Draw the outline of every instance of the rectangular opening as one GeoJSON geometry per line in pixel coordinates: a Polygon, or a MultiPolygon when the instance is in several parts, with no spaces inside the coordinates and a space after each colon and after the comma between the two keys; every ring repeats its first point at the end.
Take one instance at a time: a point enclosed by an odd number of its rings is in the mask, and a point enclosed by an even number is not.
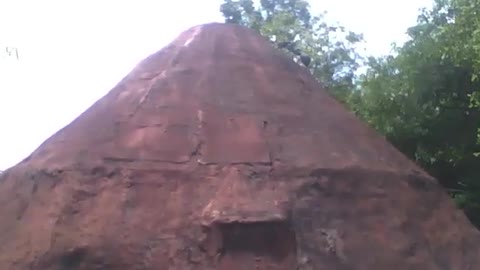
{"type": "Polygon", "coordinates": [[[271,222],[260,222],[242,223],[238,222],[215,224],[210,231],[208,238],[212,239],[211,246],[216,253],[215,258],[216,269],[221,270],[289,270],[296,269],[296,243],[295,234],[288,223],[284,221],[273,221],[271,222]]]}

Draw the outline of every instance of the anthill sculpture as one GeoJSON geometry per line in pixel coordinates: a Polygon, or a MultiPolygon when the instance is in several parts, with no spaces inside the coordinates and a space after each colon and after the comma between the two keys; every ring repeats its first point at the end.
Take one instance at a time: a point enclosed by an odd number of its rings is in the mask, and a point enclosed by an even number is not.
{"type": "Polygon", "coordinates": [[[70,124],[46,141],[26,159],[0,176],[0,270],[159,270],[220,269],[224,270],[257,269],[291,270],[295,269],[340,270],[480,270],[480,235],[434,180],[327,94],[303,66],[296,64],[256,33],[240,26],[221,24],[207,24],[187,30],[168,46],[144,60],[112,90],[70,124]]]}

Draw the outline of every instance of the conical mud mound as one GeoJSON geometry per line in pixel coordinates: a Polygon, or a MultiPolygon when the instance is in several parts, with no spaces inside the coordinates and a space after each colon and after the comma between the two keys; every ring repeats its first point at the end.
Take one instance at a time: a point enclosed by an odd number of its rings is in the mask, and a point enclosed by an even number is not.
{"type": "Polygon", "coordinates": [[[144,60],[112,90],[70,124],[55,134],[23,161],[0,176],[0,270],[163,270],[216,269],[223,270],[264,269],[287,270],[300,269],[333,270],[480,270],[480,235],[434,180],[401,154],[384,139],[348,112],[325,92],[304,68],[294,63],[253,31],[239,26],[220,24],[209,24],[195,27],[183,33],[167,47],[144,60]]]}

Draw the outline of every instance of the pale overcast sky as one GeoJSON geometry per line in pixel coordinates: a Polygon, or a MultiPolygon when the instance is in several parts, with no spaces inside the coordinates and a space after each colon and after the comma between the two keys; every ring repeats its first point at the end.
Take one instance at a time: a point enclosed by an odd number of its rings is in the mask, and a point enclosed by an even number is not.
{"type": "MultiPolygon", "coordinates": [[[[20,60],[6,58],[4,52],[0,50],[0,170],[13,166],[27,156],[45,140],[58,130],[66,125],[112,88],[121,79],[143,58],[165,46],[182,31],[197,24],[223,21],[219,9],[222,0],[71,0],[0,0],[0,47],[13,46],[19,48],[20,60]]],[[[419,8],[431,5],[431,0],[312,0],[313,11],[329,11],[329,19],[337,21],[353,31],[365,33],[367,53],[377,55],[388,53],[392,42],[401,42],[405,40],[404,30],[415,23],[419,8]]]]}

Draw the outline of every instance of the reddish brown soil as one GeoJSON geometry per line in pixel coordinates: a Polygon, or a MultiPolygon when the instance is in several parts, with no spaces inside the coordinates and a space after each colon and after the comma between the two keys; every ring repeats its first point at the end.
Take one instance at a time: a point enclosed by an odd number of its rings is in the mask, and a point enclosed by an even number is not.
{"type": "Polygon", "coordinates": [[[183,33],[167,47],[144,60],[112,90],[74,121],[51,137],[26,159],[0,176],[0,270],[177,270],[199,269],[240,270],[247,269],[386,270],[480,270],[480,235],[434,180],[329,96],[304,68],[294,63],[253,31],[235,25],[209,24],[195,27],[183,33]]]}

